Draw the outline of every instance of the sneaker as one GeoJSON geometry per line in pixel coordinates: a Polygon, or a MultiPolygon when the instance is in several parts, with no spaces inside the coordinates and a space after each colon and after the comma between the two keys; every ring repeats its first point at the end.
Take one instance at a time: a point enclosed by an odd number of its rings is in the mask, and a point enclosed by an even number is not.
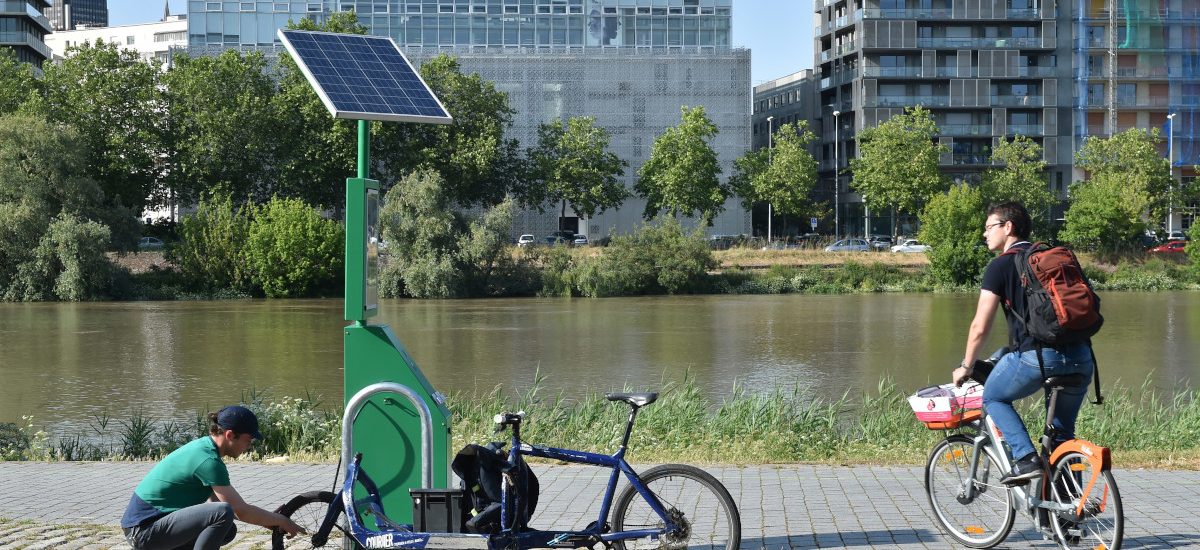
{"type": "Polygon", "coordinates": [[[1014,486],[1026,484],[1030,480],[1041,476],[1043,472],[1041,460],[1036,453],[1031,453],[1016,461],[1010,474],[1006,475],[1000,479],[1001,483],[1007,486],[1014,486]]]}

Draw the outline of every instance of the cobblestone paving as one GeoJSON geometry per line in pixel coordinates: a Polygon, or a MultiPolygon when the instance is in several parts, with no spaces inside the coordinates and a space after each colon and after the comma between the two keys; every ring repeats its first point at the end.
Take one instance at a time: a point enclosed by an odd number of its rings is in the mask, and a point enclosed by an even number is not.
{"type": "MultiPolygon", "coordinates": [[[[802,465],[744,467],[705,466],[728,487],[739,507],[743,524],[743,549],[822,548],[889,549],[959,548],[940,536],[925,499],[919,467],[833,467],[802,465]]],[[[114,528],[136,483],[153,464],[144,463],[0,463],[0,550],[55,548],[74,549],[128,549],[118,529],[114,528]]],[[[1126,511],[1125,548],[1200,548],[1200,526],[1195,519],[1194,505],[1200,501],[1200,472],[1142,470],[1116,471],[1126,511]]],[[[534,465],[543,486],[534,527],[581,528],[596,518],[607,477],[604,470],[583,467],[534,465]]],[[[334,465],[230,464],[230,474],[235,486],[249,502],[272,508],[301,492],[331,487],[334,465]]],[[[1055,548],[1038,534],[1027,519],[1019,514],[1016,527],[1002,548],[1055,548]]],[[[261,528],[239,523],[239,537],[231,549],[269,548],[269,534],[261,528]]]]}

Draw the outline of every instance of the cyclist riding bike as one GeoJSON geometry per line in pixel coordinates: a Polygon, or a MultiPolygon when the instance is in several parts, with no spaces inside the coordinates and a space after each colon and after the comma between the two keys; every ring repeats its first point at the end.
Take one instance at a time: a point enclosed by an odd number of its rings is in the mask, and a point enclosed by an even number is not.
{"type": "Polygon", "coordinates": [[[977,309],[969,330],[963,361],[953,373],[953,383],[960,385],[971,377],[975,360],[990,331],[997,308],[1003,306],[1014,351],[1002,356],[987,378],[983,396],[983,405],[1010,446],[1015,461],[1012,471],[1000,479],[1008,486],[1025,484],[1043,473],[1042,462],[1013,403],[1038,391],[1045,377],[1078,374],[1086,376],[1081,386],[1065,388],[1060,392],[1053,420],[1056,431],[1056,443],[1074,438],[1075,423],[1094,372],[1094,362],[1089,343],[1062,344],[1054,347],[1045,346],[1030,336],[1023,323],[1027,310],[1027,300],[1017,267],[1018,252],[1033,245],[1028,241],[1032,223],[1027,210],[1018,202],[1007,202],[989,207],[983,235],[990,251],[1001,253],[990,262],[984,272],[977,309]]]}

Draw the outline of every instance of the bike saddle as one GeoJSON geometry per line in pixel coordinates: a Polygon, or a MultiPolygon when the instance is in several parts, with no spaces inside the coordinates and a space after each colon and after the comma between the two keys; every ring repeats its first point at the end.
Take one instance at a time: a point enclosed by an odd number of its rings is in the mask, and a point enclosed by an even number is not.
{"type": "Polygon", "coordinates": [[[1083,374],[1070,374],[1072,375],[1052,376],[1046,378],[1043,385],[1047,388],[1057,387],[1061,388],[1082,386],[1084,382],[1085,378],[1083,374]]]}
{"type": "Polygon", "coordinates": [[[657,398],[657,392],[647,392],[643,393],[610,393],[606,394],[606,398],[610,401],[620,401],[625,402],[636,408],[639,408],[653,403],[657,398]]]}

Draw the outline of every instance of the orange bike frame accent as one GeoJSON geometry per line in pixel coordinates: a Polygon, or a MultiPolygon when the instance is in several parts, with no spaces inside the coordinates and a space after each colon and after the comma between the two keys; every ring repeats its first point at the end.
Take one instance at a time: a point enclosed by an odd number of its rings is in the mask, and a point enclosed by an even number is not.
{"type": "MultiPolygon", "coordinates": [[[[1082,495],[1088,495],[1094,487],[1096,482],[1103,471],[1108,471],[1111,467],[1111,452],[1109,448],[1099,446],[1085,440],[1071,439],[1058,445],[1050,457],[1049,462],[1052,467],[1064,456],[1069,453],[1076,452],[1088,458],[1093,472],[1082,495]]],[[[1087,500],[1086,498],[1081,498],[1076,510],[1077,517],[1082,515],[1083,507],[1087,500]]],[[[1049,483],[1046,483],[1046,491],[1049,491],[1049,483]]]]}

